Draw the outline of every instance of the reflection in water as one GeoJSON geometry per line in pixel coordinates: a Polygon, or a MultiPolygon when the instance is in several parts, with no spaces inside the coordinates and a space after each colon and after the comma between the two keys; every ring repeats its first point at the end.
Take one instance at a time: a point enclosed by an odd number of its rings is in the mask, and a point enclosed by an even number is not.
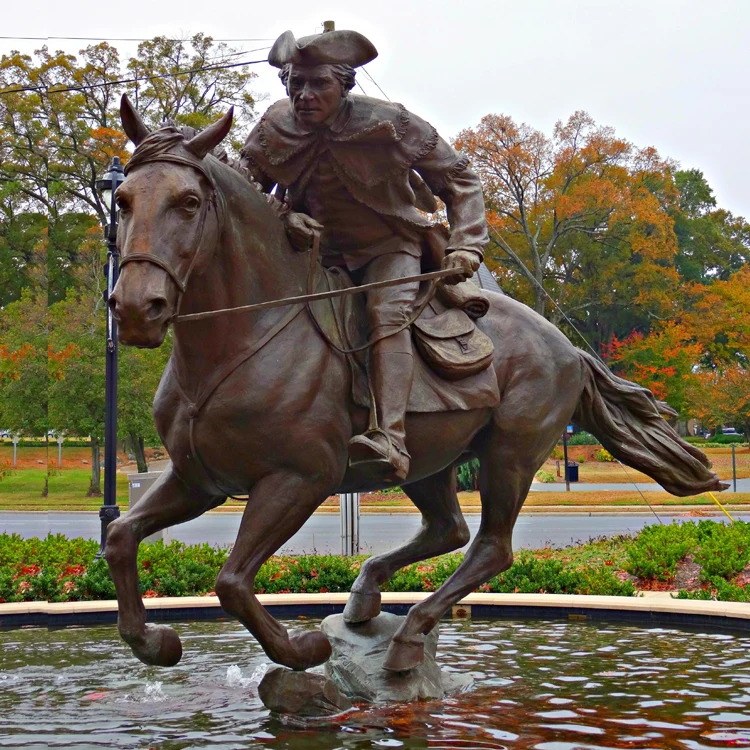
{"type": "Polygon", "coordinates": [[[447,701],[382,707],[364,706],[342,718],[304,729],[270,718],[258,699],[257,687],[269,663],[253,638],[237,622],[177,624],[185,649],[182,663],[171,670],[140,665],[112,627],[49,631],[35,628],[0,633],[0,748],[120,748],[172,750],[191,748],[253,748],[321,750],[379,748],[482,750],[533,748],[537,750],[604,750],[608,748],[677,748],[696,749],[750,746],[750,638],[628,626],[606,627],[580,622],[442,622],[439,655],[444,668],[473,674],[475,689],[447,701]]]}

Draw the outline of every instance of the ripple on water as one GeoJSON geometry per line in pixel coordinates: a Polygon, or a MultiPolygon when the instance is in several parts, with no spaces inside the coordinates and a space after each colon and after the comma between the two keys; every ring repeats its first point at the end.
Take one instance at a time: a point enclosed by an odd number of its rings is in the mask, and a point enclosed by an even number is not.
{"type": "Polygon", "coordinates": [[[136,661],[113,627],[53,631],[39,630],[0,633],[0,748],[70,748],[85,747],[139,748],[267,748],[275,750],[357,750],[376,747],[438,748],[536,748],[540,750],[601,750],[623,746],[694,749],[750,746],[750,658],[750,638],[717,634],[687,634],[671,629],[652,629],[629,626],[601,628],[592,623],[555,623],[455,621],[444,623],[439,659],[447,669],[475,673],[475,690],[447,701],[401,706],[364,706],[341,721],[304,730],[270,718],[258,699],[257,687],[269,663],[255,640],[235,622],[177,624],[186,649],[182,662],[168,671],[147,667],[136,661]],[[587,651],[572,650],[585,641],[587,651]]]}

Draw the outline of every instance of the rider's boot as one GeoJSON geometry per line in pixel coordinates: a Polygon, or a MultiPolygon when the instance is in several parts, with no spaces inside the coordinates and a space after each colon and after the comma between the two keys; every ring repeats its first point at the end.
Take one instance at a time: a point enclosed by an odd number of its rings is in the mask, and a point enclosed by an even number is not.
{"type": "Polygon", "coordinates": [[[350,465],[368,469],[387,481],[396,482],[405,480],[409,472],[410,458],[405,446],[405,413],[413,379],[414,363],[411,345],[410,332],[406,330],[378,342],[374,345],[369,364],[378,418],[378,428],[352,438],[349,443],[350,465]]]}

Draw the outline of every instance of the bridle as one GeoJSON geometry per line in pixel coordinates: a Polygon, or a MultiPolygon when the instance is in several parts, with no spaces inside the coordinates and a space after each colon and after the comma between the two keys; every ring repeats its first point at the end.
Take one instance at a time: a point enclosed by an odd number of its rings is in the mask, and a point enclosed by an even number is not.
{"type": "MultiPolygon", "coordinates": [[[[129,263],[136,262],[146,262],[156,265],[164,270],[173,281],[178,291],[178,297],[174,312],[168,322],[174,322],[179,316],[182,301],[191,275],[200,255],[203,244],[206,220],[212,205],[216,211],[218,231],[220,236],[222,230],[225,211],[223,198],[212,175],[200,161],[169,153],[160,154],[138,161],[137,166],[157,162],[169,162],[190,167],[200,172],[208,182],[210,187],[208,199],[203,204],[199,221],[197,246],[184,277],[182,279],[168,261],[152,253],[132,253],[121,258],[120,268],[129,263]]],[[[124,170],[127,176],[131,164],[127,164],[124,170]]]]}
{"type": "MultiPolygon", "coordinates": [[[[431,299],[439,279],[456,272],[452,270],[435,271],[417,276],[400,278],[361,286],[318,293],[313,292],[318,263],[320,234],[315,232],[310,255],[306,294],[299,297],[280,299],[256,304],[180,316],[179,311],[191,275],[202,249],[206,219],[212,205],[217,213],[217,224],[220,236],[226,209],[221,191],[217,189],[215,180],[203,164],[196,160],[171,153],[161,153],[138,160],[136,166],[156,162],[170,162],[198,170],[210,184],[210,194],[201,211],[197,246],[184,278],[180,277],[172,266],[164,259],[151,253],[133,253],[122,258],[120,267],[133,262],[147,262],[163,268],[178,288],[178,301],[170,321],[193,320],[228,313],[286,306],[292,308],[260,338],[247,344],[234,358],[217,366],[197,394],[189,395],[180,381],[179,366],[174,368],[174,383],[181,397],[186,404],[189,421],[189,441],[191,453],[209,481],[221,495],[239,499],[222,488],[216,477],[202,459],[197,449],[194,437],[195,424],[202,408],[219,385],[242,364],[247,361],[293,321],[303,310],[307,310],[315,327],[330,347],[344,355],[368,349],[385,335],[376,336],[361,346],[350,349],[341,348],[334,343],[319,324],[309,304],[312,300],[330,298],[374,288],[401,284],[414,281],[431,280],[431,285],[413,317],[391,334],[405,329],[419,316],[431,299]]],[[[371,423],[374,418],[375,409],[371,409],[371,423]]],[[[131,163],[125,167],[126,174],[131,163]]]]}

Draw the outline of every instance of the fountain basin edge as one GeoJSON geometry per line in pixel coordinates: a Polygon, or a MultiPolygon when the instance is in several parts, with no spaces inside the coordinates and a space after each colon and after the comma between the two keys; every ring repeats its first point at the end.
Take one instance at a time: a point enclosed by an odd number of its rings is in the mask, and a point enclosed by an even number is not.
{"type": "MultiPolygon", "coordinates": [[[[479,619],[560,619],[625,622],[644,624],[698,627],[750,632],[750,604],[729,602],[672,599],[668,592],[648,592],[638,597],[598,596],[555,594],[508,594],[474,593],[463,599],[448,616],[479,619]]],[[[55,628],[117,623],[117,602],[113,600],[53,603],[39,602],[0,603],[0,628],[39,627],[55,628]]],[[[321,618],[342,612],[349,595],[345,593],[320,594],[258,594],[258,600],[276,618],[321,618]]],[[[222,609],[217,596],[169,597],[144,599],[148,620],[154,622],[234,619],[222,609]]],[[[382,610],[396,614],[405,615],[411,606],[427,598],[431,594],[420,592],[382,593],[382,610]]]]}

